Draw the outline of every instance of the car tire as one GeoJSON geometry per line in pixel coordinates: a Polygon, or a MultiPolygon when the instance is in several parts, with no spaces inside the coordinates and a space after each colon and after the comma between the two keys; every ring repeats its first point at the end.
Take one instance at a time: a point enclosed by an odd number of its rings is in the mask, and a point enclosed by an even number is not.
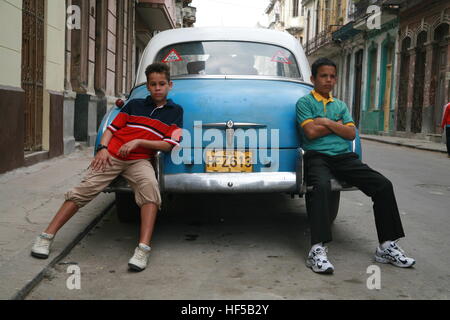
{"type": "Polygon", "coordinates": [[[165,193],[161,193],[161,200],[162,202],[160,210],[159,208],[159,213],[162,214],[166,214],[170,212],[171,203],[173,196],[173,195],[165,193]]]}
{"type": "Polygon", "coordinates": [[[333,223],[337,216],[339,209],[340,195],[340,191],[333,191],[331,195],[331,197],[329,205],[329,213],[330,223],[333,223]]]}
{"type": "Polygon", "coordinates": [[[134,193],[122,193],[116,192],[115,194],[117,215],[120,222],[125,223],[130,223],[140,221],[140,209],[136,203],[134,197],[134,193]]]}

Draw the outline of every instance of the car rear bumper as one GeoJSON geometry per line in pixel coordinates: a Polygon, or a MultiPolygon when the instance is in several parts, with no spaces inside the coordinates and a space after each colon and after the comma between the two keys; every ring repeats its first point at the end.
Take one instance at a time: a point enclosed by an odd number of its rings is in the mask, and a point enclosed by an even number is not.
{"type": "Polygon", "coordinates": [[[262,193],[275,193],[280,192],[295,193],[297,189],[296,174],[291,172],[258,172],[254,173],[201,173],[164,175],[164,191],[171,193],[262,193]]]}
{"type": "MultiPolygon", "coordinates": [[[[302,194],[312,190],[311,186],[307,187],[303,184],[297,185],[296,173],[288,172],[279,172],[275,173],[209,173],[177,174],[165,175],[163,180],[159,180],[161,192],[170,193],[265,193],[283,193],[302,194]]],[[[113,183],[104,190],[106,192],[133,192],[124,178],[118,177],[113,183]]],[[[357,189],[345,184],[340,183],[333,178],[331,181],[331,191],[349,191],[357,189]]]]}
{"type": "MultiPolygon", "coordinates": [[[[156,156],[155,170],[159,184],[160,191],[166,193],[280,193],[303,194],[312,190],[311,186],[307,187],[303,182],[303,171],[302,167],[301,156],[297,158],[297,172],[269,172],[215,173],[190,173],[168,174],[161,174],[164,170],[163,165],[164,153],[158,152],[156,156]]],[[[108,192],[133,192],[125,179],[119,176],[103,191],[108,192]]],[[[352,190],[357,190],[347,184],[341,183],[334,179],[331,179],[331,191],[352,190]]]]}

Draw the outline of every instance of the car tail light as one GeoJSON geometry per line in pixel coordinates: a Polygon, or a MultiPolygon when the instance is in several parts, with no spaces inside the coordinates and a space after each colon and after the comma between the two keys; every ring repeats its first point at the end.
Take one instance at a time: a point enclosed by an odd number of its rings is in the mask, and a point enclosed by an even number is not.
{"type": "Polygon", "coordinates": [[[122,108],[124,105],[125,104],[123,100],[121,99],[117,99],[115,103],[116,106],[120,108],[122,108]]]}

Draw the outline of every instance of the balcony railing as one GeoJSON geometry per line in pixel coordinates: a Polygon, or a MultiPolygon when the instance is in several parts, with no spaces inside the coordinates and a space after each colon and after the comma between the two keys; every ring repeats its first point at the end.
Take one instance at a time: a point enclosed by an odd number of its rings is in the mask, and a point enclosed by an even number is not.
{"type": "Polygon", "coordinates": [[[341,25],[331,25],[326,29],[321,32],[315,37],[306,43],[305,50],[306,55],[309,55],[313,53],[322,47],[333,42],[333,34],[334,32],[342,27],[341,25]]]}
{"type": "Polygon", "coordinates": [[[356,21],[368,15],[367,12],[367,8],[372,5],[376,5],[381,7],[382,8],[388,8],[391,6],[397,6],[401,5],[405,2],[407,1],[404,0],[361,0],[357,1],[354,1],[355,5],[355,10],[350,16],[350,18],[354,21],[356,21]]]}
{"type": "Polygon", "coordinates": [[[196,9],[197,8],[188,6],[183,8],[182,9],[183,17],[183,21],[186,23],[191,24],[196,22],[196,9]]]}

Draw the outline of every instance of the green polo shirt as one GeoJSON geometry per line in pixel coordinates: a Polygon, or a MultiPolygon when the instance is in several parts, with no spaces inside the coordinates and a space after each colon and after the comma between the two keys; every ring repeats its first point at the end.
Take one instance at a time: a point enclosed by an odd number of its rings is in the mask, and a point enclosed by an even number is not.
{"type": "MultiPolygon", "coordinates": [[[[296,105],[297,120],[301,127],[310,122],[315,118],[327,118],[334,121],[342,120],[343,125],[354,126],[354,122],[345,103],[331,96],[327,99],[326,99],[313,90],[311,93],[299,99],[296,105]]],[[[301,132],[302,146],[304,150],[312,150],[329,155],[337,155],[350,152],[348,140],[345,139],[335,134],[330,134],[313,140],[309,140],[302,129],[301,132]]]]}

